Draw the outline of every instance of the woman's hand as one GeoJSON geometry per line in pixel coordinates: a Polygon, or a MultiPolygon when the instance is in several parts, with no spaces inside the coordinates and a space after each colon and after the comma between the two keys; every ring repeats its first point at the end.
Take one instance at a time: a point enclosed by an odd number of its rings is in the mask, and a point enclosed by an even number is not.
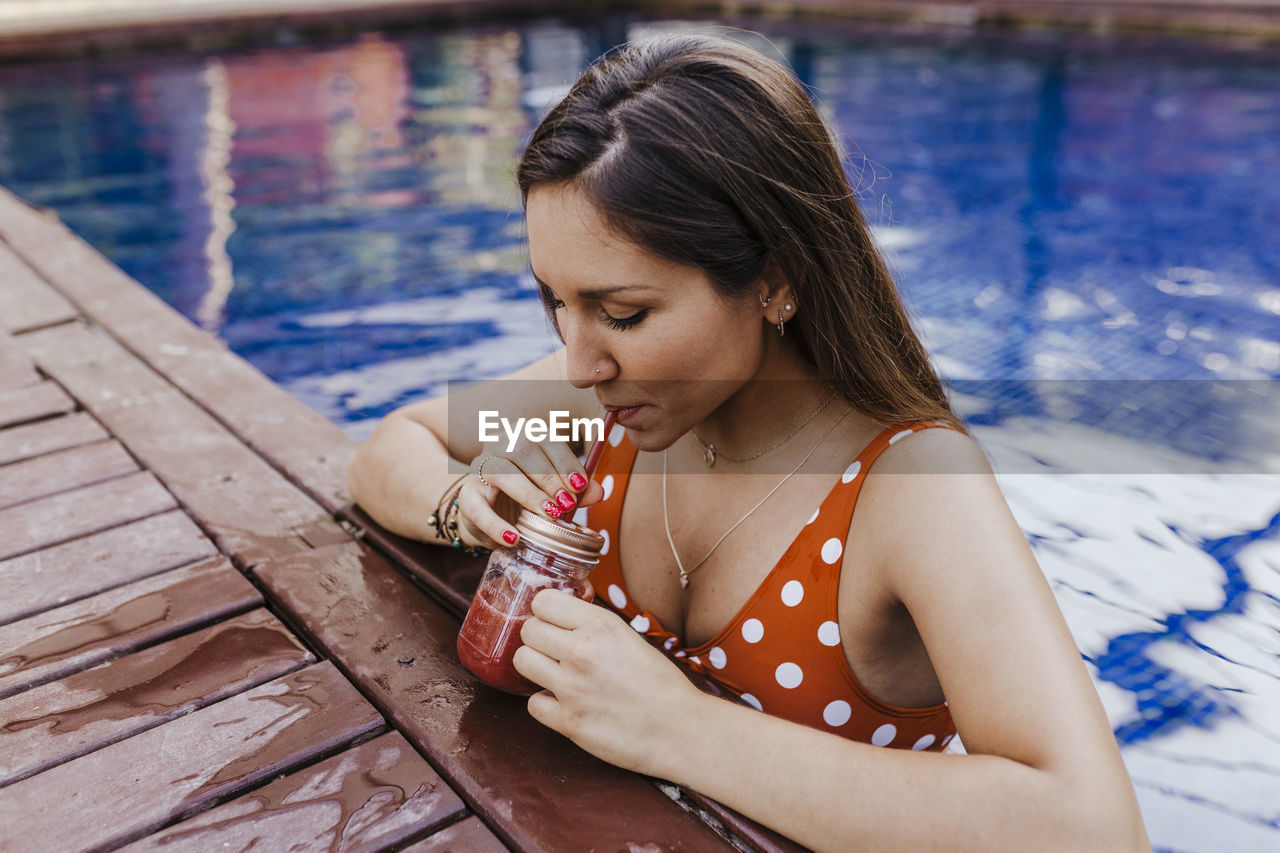
{"type": "Polygon", "coordinates": [[[647,642],[617,614],[557,590],[543,590],[532,601],[533,616],[526,621],[520,635],[525,644],[516,651],[513,661],[517,672],[546,689],[529,697],[528,710],[535,719],[569,738],[584,749],[612,764],[650,775],[660,775],[659,764],[665,748],[665,735],[703,696],[669,659],[647,642]]]}
{"type": "Polygon", "coordinates": [[[590,505],[604,498],[603,489],[598,483],[588,480],[582,465],[567,445],[561,442],[534,443],[522,438],[511,453],[483,453],[475,458],[459,493],[458,534],[464,544],[489,548],[511,546],[516,542],[514,523],[521,507],[549,518],[557,519],[574,511],[577,507],[590,505]]]}

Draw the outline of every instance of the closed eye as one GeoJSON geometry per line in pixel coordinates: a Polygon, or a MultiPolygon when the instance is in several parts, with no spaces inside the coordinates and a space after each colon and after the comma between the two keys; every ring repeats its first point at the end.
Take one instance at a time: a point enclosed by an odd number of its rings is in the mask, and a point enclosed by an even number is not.
{"type": "MultiPolygon", "coordinates": [[[[602,320],[612,329],[622,331],[632,328],[637,325],[647,316],[649,309],[645,308],[627,317],[615,317],[602,309],[602,320]]],[[[546,285],[539,282],[539,290],[541,298],[548,311],[553,314],[565,306],[564,302],[557,297],[546,285]]]]}
{"type": "Polygon", "coordinates": [[[548,310],[554,312],[565,306],[564,302],[556,297],[554,294],[546,285],[539,282],[539,290],[541,298],[548,310]]]}
{"type": "Polygon", "coordinates": [[[607,312],[603,312],[605,323],[615,330],[624,331],[633,327],[641,322],[647,314],[649,309],[643,309],[627,317],[623,318],[614,317],[607,312]]]}

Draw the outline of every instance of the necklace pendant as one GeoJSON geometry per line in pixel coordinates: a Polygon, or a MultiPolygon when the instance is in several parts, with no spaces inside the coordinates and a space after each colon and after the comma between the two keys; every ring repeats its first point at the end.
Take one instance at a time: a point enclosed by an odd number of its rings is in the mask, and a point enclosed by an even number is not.
{"type": "Polygon", "coordinates": [[[680,583],[682,590],[687,588],[689,581],[688,576],[682,573],[680,579],[680,583]]]}
{"type": "Polygon", "coordinates": [[[716,461],[716,451],[713,445],[707,444],[704,448],[704,455],[705,461],[708,467],[713,467],[716,461]]]}

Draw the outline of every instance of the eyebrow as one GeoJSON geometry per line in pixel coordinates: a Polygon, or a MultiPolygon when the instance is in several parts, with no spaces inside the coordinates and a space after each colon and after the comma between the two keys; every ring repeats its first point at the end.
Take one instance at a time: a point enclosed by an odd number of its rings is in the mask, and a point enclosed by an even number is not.
{"type": "MultiPolygon", "coordinates": [[[[620,285],[611,287],[590,289],[579,291],[577,296],[585,300],[600,300],[607,296],[618,292],[632,290],[652,290],[649,285],[633,284],[635,285],[620,285]]],[[[548,289],[552,289],[530,268],[530,273],[539,284],[548,289]]]]}

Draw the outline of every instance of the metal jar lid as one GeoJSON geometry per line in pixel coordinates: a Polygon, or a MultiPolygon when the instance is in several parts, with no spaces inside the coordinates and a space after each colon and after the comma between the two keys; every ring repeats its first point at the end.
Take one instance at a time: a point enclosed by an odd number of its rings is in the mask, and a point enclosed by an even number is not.
{"type": "Polygon", "coordinates": [[[604,537],[598,532],[566,520],[553,520],[522,508],[516,520],[516,527],[522,537],[534,544],[563,555],[580,559],[597,560],[604,543],[604,537]]]}

